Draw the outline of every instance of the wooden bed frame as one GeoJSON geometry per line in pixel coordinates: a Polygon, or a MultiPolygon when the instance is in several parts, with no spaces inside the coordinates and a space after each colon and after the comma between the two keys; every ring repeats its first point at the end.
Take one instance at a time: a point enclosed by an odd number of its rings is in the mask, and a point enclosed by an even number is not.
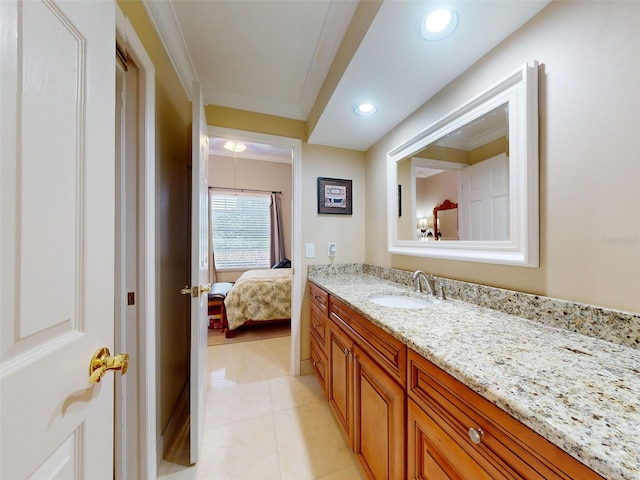
{"type": "Polygon", "coordinates": [[[244,322],[241,326],[234,330],[230,330],[226,321],[226,315],[222,327],[226,338],[234,338],[239,330],[242,329],[246,326],[259,325],[263,325],[279,323],[290,322],[292,319],[283,319],[261,320],[258,321],[254,320],[248,320],[244,322]]]}

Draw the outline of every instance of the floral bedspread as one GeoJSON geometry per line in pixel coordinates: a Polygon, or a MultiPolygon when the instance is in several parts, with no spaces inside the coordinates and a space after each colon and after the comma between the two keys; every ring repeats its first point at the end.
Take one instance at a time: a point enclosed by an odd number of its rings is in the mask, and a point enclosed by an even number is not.
{"type": "Polygon", "coordinates": [[[259,321],[263,320],[286,319],[291,319],[291,282],[292,272],[290,268],[280,269],[250,270],[240,276],[226,296],[225,303],[226,313],[229,329],[232,330],[240,326],[247,320],[259,321]]]}

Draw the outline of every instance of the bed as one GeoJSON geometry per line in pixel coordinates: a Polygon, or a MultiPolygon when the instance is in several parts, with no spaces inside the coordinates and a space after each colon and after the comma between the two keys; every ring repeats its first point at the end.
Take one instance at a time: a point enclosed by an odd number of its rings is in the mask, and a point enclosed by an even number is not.
{"type": "Polygon", "coordinates": [[[268,322],[277,322],[290,321],[291,315],[291,288],[292,268],[280,268],[276,269],[250,270],[242,273],[226,296],[224,301],[226,313],[226,337],[234,337],[236,328],[245,325],[268,322]]]}

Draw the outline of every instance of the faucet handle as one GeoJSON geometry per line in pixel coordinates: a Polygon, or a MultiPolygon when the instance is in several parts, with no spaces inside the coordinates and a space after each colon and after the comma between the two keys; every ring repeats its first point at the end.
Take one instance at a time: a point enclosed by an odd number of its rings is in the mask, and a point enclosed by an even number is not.
{"type": "Polygon", "coordinates": [[[446,300],[446,298],[445,287],[449,287],[450,285],[449,283],[442,281],[437,281],[436,284],[436,297],[437,299],[446,300]]]}
{"type": "Polygon", "coordinates": [[[436,284],[439,282],[433,274],[430,274],[425,277],[428,284],[428,287],[431,295],[436,295],[436,284]]]}

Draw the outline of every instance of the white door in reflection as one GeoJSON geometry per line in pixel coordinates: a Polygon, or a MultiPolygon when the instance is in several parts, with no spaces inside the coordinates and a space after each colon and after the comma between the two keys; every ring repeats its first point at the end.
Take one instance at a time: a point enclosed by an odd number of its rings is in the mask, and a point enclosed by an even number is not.
{"type": "Polygon", "coordinates": [[[460,215],[460,240],[492,241],[509,240],[509,166],[508,157],[503,153],[469,167],[462,169],[463,187],[463,198],[459,205],[460,215]]]}

